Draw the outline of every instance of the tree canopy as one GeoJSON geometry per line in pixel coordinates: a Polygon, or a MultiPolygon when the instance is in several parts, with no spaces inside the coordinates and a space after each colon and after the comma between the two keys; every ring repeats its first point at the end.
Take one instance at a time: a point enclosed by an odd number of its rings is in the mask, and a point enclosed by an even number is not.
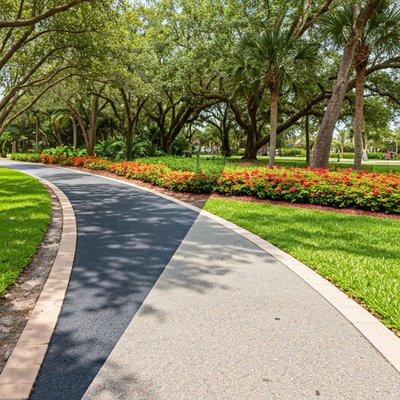
{"type": "Polygon", "coordinates": [[[141,151],[172,153],[178,143],[187,142],[187,152],[198,142],[215,143],[226,156],[243,147],[245,159],[253,159],[268,148],[271,166],[278,147],[314,146],[313,167],[325,166],[333,146],[343,147],[345,131],[349,136],[348,147],[355,149],[355,167],[359,168],[372,142],[379,151],[394,146],[400,106],[400,13],[396,0],[318,0],[314,1],[198,0],[107,1],[75,0],[5,0],[0,3],[0,143],[6,149],[13,142],[33,147],[62,145],[85,146],[89,154],[94,154],[96,143],[106,140],[123,143],[126,160],[135,157],[138,147],[141,151]]]}

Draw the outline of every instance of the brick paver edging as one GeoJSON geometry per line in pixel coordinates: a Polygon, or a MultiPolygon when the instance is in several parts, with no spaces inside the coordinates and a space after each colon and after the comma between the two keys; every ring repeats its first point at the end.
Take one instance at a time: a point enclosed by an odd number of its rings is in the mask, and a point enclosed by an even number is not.
{"type": "Polygon", "coordinates": [[[50,273],[36,304],[22,333],[0,376],[0,400],[23,400],[28,399],[42,363],[59,315],[67,289],[75,255],[76,241],[76,223],[74,211],[66,195],[55,185],[45,180],[34,176],[55,193],[61,204],[63,220],[62,233],[59,248],[50,273]]]}

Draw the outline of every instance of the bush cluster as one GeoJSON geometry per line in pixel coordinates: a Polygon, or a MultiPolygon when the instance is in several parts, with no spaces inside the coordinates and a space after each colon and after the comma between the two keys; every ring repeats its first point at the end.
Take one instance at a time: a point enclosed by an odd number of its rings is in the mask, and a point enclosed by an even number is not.
{"type": "Polygon", "coordinates": [[[367,210],[400,213],[400,175],[363,172],[355,172],[350,169],[331,171],[325,169],[313,170],[305,168],[264,168],[237,172],[223,172],[214,189],[215,192],[225,195],[246,195],[253,196],[263,199],[271,199],[330,206],[342,208],[358,208],[367,210]]]}

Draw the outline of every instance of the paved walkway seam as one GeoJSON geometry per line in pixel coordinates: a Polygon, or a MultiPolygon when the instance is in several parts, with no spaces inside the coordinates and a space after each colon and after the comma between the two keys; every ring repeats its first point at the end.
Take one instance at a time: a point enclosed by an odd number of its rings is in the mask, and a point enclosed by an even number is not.
{"type": "Polygon", "coordinates": [[[51,189],[59,199],[62,209],[63,221],[62,234],[59,248],[50,273],[36,304],[24,329],[0,376],[0,400],[24,400],[28,399],[38,374],[45,355],[59,315],[65,296],[74,260],[77,234],[75,215],[71,203],[63,192],[56,186],[48,181],[29,174],[51,189]]]}

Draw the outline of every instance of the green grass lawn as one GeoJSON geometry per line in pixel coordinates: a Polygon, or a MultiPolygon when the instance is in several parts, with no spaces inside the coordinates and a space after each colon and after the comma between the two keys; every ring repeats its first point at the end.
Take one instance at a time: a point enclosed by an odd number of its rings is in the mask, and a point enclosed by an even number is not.
{"type": "Polygon", "coordinates": [[[161,156],[159,157],[154,157],[140,158],[134,161],[155,164],[163,164],[168,166],[173,170],[189,171],[196,172],[197,168],[199,167],[201,171],[209,174],[220,175],[225,166],[225,162],[224,158],[220,156],[213,157],[200,157],[198,165],[195,156],[191,157],[167,156],[161,156]]]}
{"type": "Polygon", "coordinates": [[[50,219],[51,209],[50,197],[46,189],[35,179],[25,174],[5,168],[0,168],[0,296],[4,294],[8,286],[15,282],[21,272],[28,264],[35,251],[42,240],[50,219]]]}
{"type": "MultiPolygon", "coordinates": [[[[400,165],[393,165],[381,163],[374,163],[372,160],[369,164],[365,163],[362,165],[362,169],[371,172],[385,172],[383,173],[400,172],[400,165]]],[[[299,158],[279,158],[279,156],[276,160],[276,165],[284,167],[307,167],[306,161],[299,158]]],[[[352,168],[353,166],[352,160],[347,160],[344,162],[330,162],[330,168],[352,168]]],[[[240,159],[240,156],[232,156],[228,161],[227,168],[234,168],[240,159]]],[[[268,163],[268,157],[263,156],[258,158],[259,162],[254,167],[266,166],[268,163]]],[[[249,168],[248,164],[245,168],[249,168]]]]}
{"type": "Polygon", "coordinates": [[[304,209],[287,206],[243,202],[230,199],[219,199],[211,198],[206,204],[205,209],[230,221],[256,234],[297,258],[340,287],[347,293],[361,302],[369,309],[378,315],[388,327],[400,333],[400,220],[387,219],[365,216],[356,216],[334,212],[304,209]]]}
{"type": "MultiPolygon", "coordinates": [[[[259,157],[259,163],[239,165],[240,156],[234,156],[225,161],[224,157],[220,156],[211,157],[202,155],[199,161],[199,167],[202,172],[218,175],[224,170],[238,170],[262,167],[268,165],[268,157],[259,157]]],[[[164,156],[158,157],[137,158],[137,162],[154,163],[162,163],[174,170],[183,170],[196,172],[197,164],[195,156],[191,157],[164,156]]],[[[368,164],[363,164],[362,168],[371,172],[400,172],[400,165],[395,165],[375,164],[372,163],[368,164]]],[[[276,165],[284,167],[306,167],[306,161],[298,158],[278,158],[276,160],[276,165]]],[[[348,159],[348,162],[344,163],[331,162],[331,168],[352,168],[352,161],[348,159]]]]}

